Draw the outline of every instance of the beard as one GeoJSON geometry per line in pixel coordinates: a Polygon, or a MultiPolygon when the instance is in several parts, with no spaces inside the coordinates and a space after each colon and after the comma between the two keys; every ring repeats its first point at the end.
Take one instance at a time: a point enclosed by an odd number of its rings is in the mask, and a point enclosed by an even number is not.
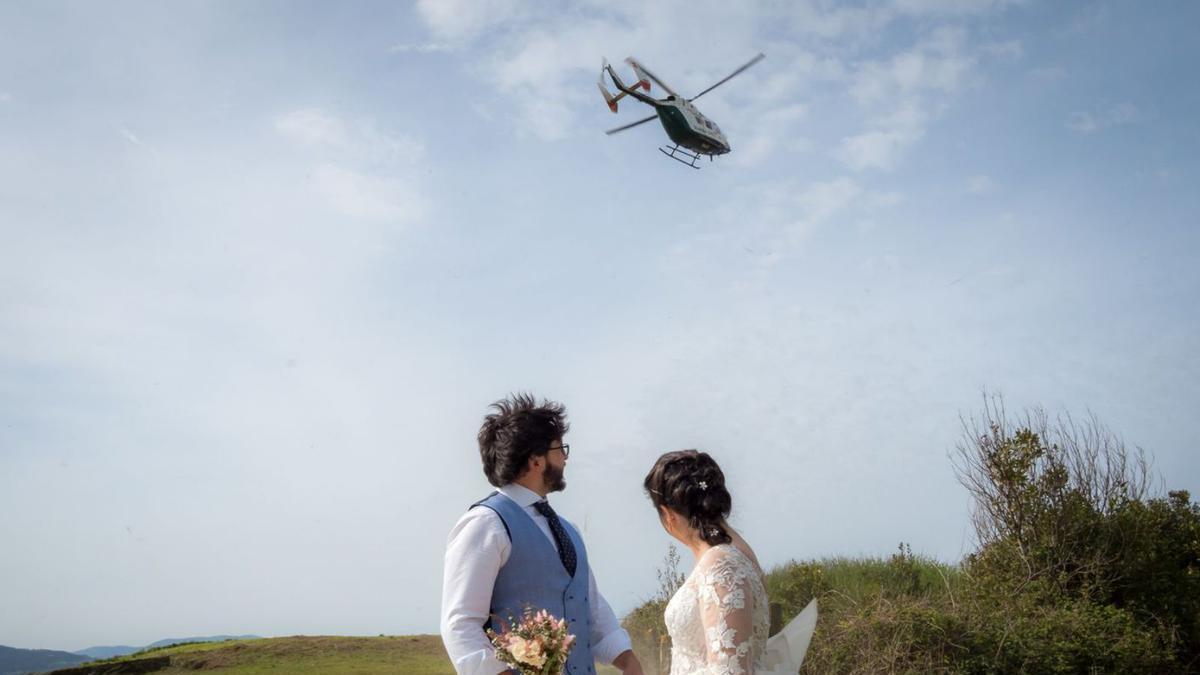
{"type": "Polygon", "coordinates": [[[547,462],[544,469],[542,478],[548,492],[552,492],[563,491],[566,486],[563,469],[560,467],[556,467],[547,462]]]}

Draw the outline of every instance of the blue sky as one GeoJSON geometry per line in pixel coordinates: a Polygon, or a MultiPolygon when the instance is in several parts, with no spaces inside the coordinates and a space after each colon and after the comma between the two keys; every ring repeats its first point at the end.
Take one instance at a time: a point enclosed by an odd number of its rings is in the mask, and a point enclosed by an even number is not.
{"type": "Polygon", "coordinates": [[[1200,392],[1197,156],[1196,5],[907,0],[860,3],[573,2],[555,5],[501,1],[390,3],[7,3],[0,7],[0,503],[1,645],[70,649],[201,633],[356,634],[435,632],[443,537],[465,506],[487,493],[473,439],[487,403],[518,389],[565,401],[573,422],[569,488],[557,509],[584,527],[602,590],[622,613],[650,594],[668,541],[638,487],[657,454],[684,446],[709,449],[725,467],[735,498],[734,519],[769,565],[814,556],[887,554],[903,539],[919,552],[954,561],[970,549],[969,505],[946,457],[984,388],[1004,393],[1010,405],[1095,413],[1128,441],[1152,452],[1169,488],[1200,489],[1191,427],[1200,392]],[[666,135],[653,123],[610,138],[600,132],[649,113],[631,102],[612,116],[594,87],[601,60],[636,55],[681,94],[698,92],[761,50],[767,59],[697,103],[728,134],[734,152],[694,172],[658,154],[666,135]]]}

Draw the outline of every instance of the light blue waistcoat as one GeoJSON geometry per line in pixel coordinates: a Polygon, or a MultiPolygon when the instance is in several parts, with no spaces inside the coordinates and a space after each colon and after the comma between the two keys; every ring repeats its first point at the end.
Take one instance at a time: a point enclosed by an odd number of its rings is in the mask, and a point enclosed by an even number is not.
{"type": "Polygon", "coordinates": [[[559,517],[573,543],[577,554],[576,574],[572,578],[563,566],[554,543],[550,541],[524,509],[502,493],[496,492],[472,506],[485,506],[498,514],[506,527],[512,544],[510,558],[499,571],[492,594],[490,611],[492,615],[485,627],[494,627],[493,623],[498,617],[508,623],[510,617],[519,621],[526,607],[536,610],[544,609],[555,616],[567,619],[569,632],[576,637],[565,671],[567,675],[589,675],[594,673],[594,661],[590,650],[591,618],[588,593],[589,581],[588,560],[582,539],[572,525],[559,517]]]}

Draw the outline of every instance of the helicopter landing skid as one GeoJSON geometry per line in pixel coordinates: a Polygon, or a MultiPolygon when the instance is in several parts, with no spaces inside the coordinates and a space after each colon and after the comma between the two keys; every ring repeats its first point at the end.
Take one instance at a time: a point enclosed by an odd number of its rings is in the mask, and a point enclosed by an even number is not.
{"type": "Polygon", "coordinates": [[[700,158],[700,154],[690,152],[681,148],[677,144],[669,150],[664,147],[659,148],[660,152],[677,161],[690,167],[698,170],[700,167],[695,164],[700,158]],[[687,159],[683,159],[685,156],[687,159]]]}

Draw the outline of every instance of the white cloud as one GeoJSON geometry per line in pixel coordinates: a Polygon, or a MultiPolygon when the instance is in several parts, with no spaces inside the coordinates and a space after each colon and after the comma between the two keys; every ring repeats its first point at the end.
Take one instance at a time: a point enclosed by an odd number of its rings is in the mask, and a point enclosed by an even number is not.
{"type": "Polygon", "coordinates": [[[388,48],[388,53],[417,53],[426,54],[453,51],[454,48],[448,43],[428,42],[419,44],[397,44],[388,48]]]}
{"type": "MultiPolygon", "coordinates": [[[[603,109],[595,87],[579,86],[585,78],[594,83],[603,56],[616,60],[633,53],[644,59],[681,94],[696,93],[763,48],[758,30],[782,12],[710,2],[698,9],[695,2],[642,3],[621,1],[601,5],[586,2],[574,5],[565,12],[537,11],[511,3],[493,3],[475,8],[473,18],[461,19],[469,28],[459,28],[457,20],[444,17],[452,12],[435,2],[418,5],[437,42],[449,39],[448,35],[470,36],[483,51],[473,65],[483,81],[503,97],[503,109],[520,130],[545,141],[558,140],[578,131],[585,112],[603,109]],[[696,35],[711,29],[713,22],[722,25],[723,39],[707,48],[702,59],[663,46],[672,44],[683,35],[696,35]]],[[[768,57],[769,66],[759,66],[739,79],[737,96],[756,99],[774,107],[785,104],[804,79],[837,67],[836,62],[782,46],[768,57]],[[765,86],[755,86],[761,78],[765,86]]],[[[716,93],[705,100],[706,107],[718,100],[716,93]]]]}
{"type": "Polygon", "coordinates": [[[806,221],[816,224],[824,222],[851,206],[863,193],[863,188],[850,178],[842,177],[834,180],[814,183],[798,194],[796,202],[802,208],[806,221]]]}
{"type": "Polygon", "coordinates": [[[905,150],[919,140],[923,132],[916,129],[891,129],[870,131],[843,139],[840,146],[834,153],[835,157],[855,170],[878,169],[888,170],[894,167],[905,150]]]}
{"type": "Polygon", "coordinates": [[[897,191],[887,191],[885,192],[872,192],[865,195],[865,207],[870,210],[883,209],[889,208],[904,203],[907,198],[904,193],[897,191]]]}
{"type": "Polygon", "coordinates": [[[1065,30],[1066,34],[1077,34],[1093,32],[1110,20],[1111,10],[1106,6],[1100,3],[1093,3],[1084,6],[1075,13],[1065,30]]]}
{"type": "Polygon", "coordinates": [[[139,137],[126,127],[121,127],[119,131],[122,136],[131,143],[138,146],[143,146],[145,145],[139,137]]]}
{"type": "Polygon", "coordinates": [[[0,92],[0,104],[5,104],[9,103],[13,101],[13,95],[8,92],[0,92]]]}
{"type": "MultiPolygon", "coordinates": [[[[879,195],[869,192],[856,180],[844,176],[829,180],[808,182],[787,181],[766,185],[755,189],[747,196],[755,206],[753,220],[766,227],[768,232],[783,232],[785,239],[769,247],[782,252],[800,242],[796,237],[806,235],[816,228],[827,225],[863,209],[873,208],[879,195]]],[[[745,212],[739,216],[745,220],[745,212]]]]}
{"type": "Polygon", "coordinates": [[[992,56],[1012,61],[1016,61],[1022,58],[1024,54],[1024,49],[1021,40],[1013,40],[997,42],[984,45],[981,50],[985,53],[992,56]]]}
{"type": "Polygon", "coordinates": [[[920,48],[893,56],[888,62],[870,62],[863,65],[856,75],[850,92],[861,104],[869,105],[928,92],[951,93],[960,88],[974,64],[973,59],[952,52],[946,55],[928,53],[920,48]]]}
{"type": "Polygon", "coordinates": [[[621,0],[573,3],[562,13],[511,1],[441,3],[422,0],[417,8],[438,46],[472,41],[482,52],[472,63],[478,75],[504,99],[490,106],[524,133],[544,141],[557,141],[578,133],[600,100],[593,89],[579,83],[595,79],[601,55],[616,59],[633,52],[645,60],[681,94],[697,91],[758,50],[767,51],[769,58],[725,94],[704,101],[705,112],[719,121],[743,156],[736,163],[749,167],[765,161],[793,135],[810,106],[798,97],[811,95],[813,83],[831,83],[840,91],[849,90],[867,114],[863,130],[846,135],[835,155],[854,168],[889,168],[895,166],[949,99],[971,81],[980,53],[1015,59],[1022,54],[1021,42],[1012,39],[974,47],[967,26],[934,24],[911,49],[847,67],[848,57],[867,44],[877,54],[882,32],[895,22],[919,16],[935,20],[996,12],[1013,3],[1000,0],[899,0],[862,7],[845,7],[804,0],[783,7],[672,0],[655,3],[621,0]],[[721,25],[722,39],[706,46],[701,58],[662,47],[709,29],[714,24],[721,25]],[[889,125],[890,108],[917,109],[925,120],[919,125],[889,125]],[[781,109],[793,105],[792,116],[772,127],[757,108],[781,109]],[[800,41],[781,42],[767,38],[783,25],[798,32],[800,41]],[[724,114],[729,96],[755,103],[740,106],[737,118],[724,114]]]}
{"type": "Polygon", "coordinates": [[[416,8],[422,19],[434,34],[445,41],[462,42],[472,40],[488,29],[518,15],[523,8],[524,3],[519,0],[418,0],[416,8]]]}
{"type": "Polygon", "coordinates": [[[975,175],[969,177],[966,182],[966,189],[968,193],[975,194],[987,194],[994,190],[995,186],[994,180],[986,175],[975,175]]]}
{"type": "Polygon", "coordinates": [[[787,139],[793,139],[798,125],[805,120],[808,114],[808,106],[796,103],[767,109],[757,113],[752,110],[742,127],[754,130],[750,135],[737,143],[731,161],[739,166],[747,167],[759,165],[773,155],[776,150],[781,147],[788,151],[795,151],[799,148],[807,149],[803,142],[794,141],[788,144],[787,139]]]}
{"type": "Polygon", "coordinates": [[[773,154],[777,147],[775,136],[771,131],[765,131],[753,135],[738,144],[731,158],[732,163],[738,166],[749,167],[759,165],[773,154]]]}
{"type": "Polygon", "coordinates": [[[426,215],[430,205],[417,188],[414,168],[424,157],[423,145],[412,138],[382,131],[369,121],[348,122],[337,116],[319,109],[299,109],[280,116],[274,125],[277,132],[304,150],[313,163],[312,178],[317,192],[332,209],[345,216],[374,221],[412,222],[426,215]]]}
{"type": "Polygon", "coordinates": [[[488,56],[481,66],[486,80],[505,97],[505,108],[513,110],[518,127],[542,140],[551,141],[562,139],[569,134],[577,122],[579,110],[585,108],[599,109],[604,104],[594,87],[577,87],[578,78],[585,73],[594,78],[599,69],[601,56],[628,39],[623,28],[617,24],[606,20],[577,20],[554,26],[534,27],[520,34],[519,39],[509,41],[488,56]]]}
{"type": "Polygon", "coordinates": [[[768,123],[780,124],[783,123],[792,123],[802,121],[807,117],[809,110],[807,105],[796,103],[769,110],[763,116],[763,120],[768,123]]]}
{"type": "Polygon", "coordinates": [[[814,2],[801,2],[789,5],[790,27],[802,34],[812,35],[829,40],[848,40],[854,42],[873,40],[895,17],[895,12],[889,7],[861,7],[831,6],[814,2]]]}
{"type": "Polygon", "coordinates": [[[275,128],[284,135],[297,142],[308,145],[328,145],[343,148],[348,142],[348,136],[342,121],[319,110],[303,109],[285,114],[276,121],[275,128]]]}
{"type": "Polygon", "coordinates": [[[1074,131],[1085,134],[1090,134],[1110,127],[1140,122],[1143,118],[1142,114],[1132,103],[1124,102],[1113,106],[1106,110],[1098,113],[1088,112],[1078,112],[1072,113],[1067,123],[1067,127],[1074,131]]]}
{"type": "Polygon", "coordinates": [[[1056,82],[1065,78],[1067,74],[1066,69],[1060,66],[1048,66],[1035,68],[1029,71],[1029,75],[1034,79],[1043,82],[1056,82]]]}
{"type": "Polygon", "coordinates": [[[868,114],[864,131],[845,136],[831,155],[855,170],[879,169],[888,170],[898,165],[906,151],[924,137],[926,128],[942,111],[953,97],[971,81],[977,61],[968,51],[968,34],[961,28],[943,26],[935,29],[910,50],[896,54],[888,59],[861,63],[856,70],[850,93],[868,114]]]}
{"type": "Polygon", "coordinates": [[[690,287],[697,283],[711,284],[714,292],[731,288],[751,288],[763,281],[763,276],[803,249],[813,233],[823,229],[851,227],[855,220],[903,200],[901,194],[871,192],[852,177],[842,176],[833,179],[812,181],[791,179],[748,185],[732,194],[714,214],[714,227],[701,229],[690,235],[674,241],[662,258],[663,273],[690,287]]]}
{"type": "Polygon", "coordinates": [[[999,10],[1008,5],[1015,4],[1014,0],[894,0],[893,5],[896,9],[905,13],[931,15],[943,14],[948,15],[960,15],[977,14],[999,10]]]}
{"type": "Polygon", "coordinates": [[[427,211],[427,203],[407,181],[398,178],[368,174],[331,164],[322,164],[314,170],[314,180],[318,191],[334,209],[345,215],[366,220],[406,222],[418,219],[427,211]]]}
{"type": "Polygon", "coordinates": [[[320,109],[299,109],[280,116],[275,122],[276,131],[298,145],[327,156],[336,156],[347,161],[384,166],[401,166],[414,164],[424,158],[424,144],[408,136],[383,130],[368,120],[348,121],[320,109]]]}

